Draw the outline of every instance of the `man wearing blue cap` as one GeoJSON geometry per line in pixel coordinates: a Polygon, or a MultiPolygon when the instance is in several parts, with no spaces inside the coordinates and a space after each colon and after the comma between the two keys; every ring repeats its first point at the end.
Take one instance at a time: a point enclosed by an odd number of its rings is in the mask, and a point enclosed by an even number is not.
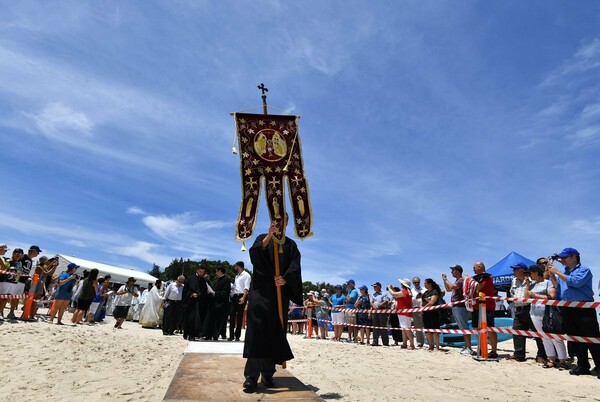
{"type": "MultiPolygon", "coordinates": [[[[345,312],[345,324],[352,324],[348,326],[348,342],[357,342],[358,327],[356,326],[357,320],[356,313],[352,312],[345,312]]],[[[346,305],[345,305],[347,309],[353,309],[356,307],[354,305],[359,295],[358,291],[355,287],[355,282],[353,279],[349,279],[346,284],[347,291],[346,300],[346,305]]]]}
{"type": "MultiPolygon", "coordinates": [[[[557,260],[565,266],[563,273],[551,264],[547,267],[549,273],[556,276],[558,284],[558,299],[570,301],[593,302],[593,277],[589,268],[581,265],[579,252],[573,248],[566,248],[560,253],[555,255],[551,258],[557,260]]],[[[600,331],[595,309],[564,307],[562,311],[564,328],[567,335],[591,337],[600,337],[600,331]]],[[[600,380],[600,344],[575,342],[574,346],[577,359],[577,367],[570,370],[571,375],[586,375],[591,374],[588,358],[588,348],[596,366],[596,375],[600,380]]]]}
{"type": "MultiPolygon", "coordinates": [[[[510,293],[511,297],[518,298],[526,298],[526,291],[530,290],[531,285],[528,274],[528,266],[522,262],[520,262],[510,267],[513,269],[514,277],[511,284],[510,293]]],[[[518,330],[535,330],[530,314],[530,304],[522,302],[513,302],[514,310],[514,314],[513,329],[518,330]]],[[[508,357],[508,359],[520,362],[526,361],[526,337],[518,335],[513,335],[514,354],[508,357]]],[[[538,349],[536,359],[537,363],[544,363],[547,359],[541,338],[535,338],[538,349]]]]}

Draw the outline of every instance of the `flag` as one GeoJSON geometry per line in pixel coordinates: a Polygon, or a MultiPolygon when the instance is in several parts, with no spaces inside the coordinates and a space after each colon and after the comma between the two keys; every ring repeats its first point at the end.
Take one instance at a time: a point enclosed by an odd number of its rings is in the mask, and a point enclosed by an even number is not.
{"type": "Polygon", "coordinates": [[[298,116],[234,113],[239,148],[242,198],[236,229],[236,240],[245,241],[251,237],[256,224],[258,208],[263,185],[271,222],[276,223],[281,230],[286,211],[284,197],[286,180],[292,209],[293,223],[296,236],[301,239],[312,236],[312,216],[308,185],[304,171],[300,140],[298,133],[298,116]]]}

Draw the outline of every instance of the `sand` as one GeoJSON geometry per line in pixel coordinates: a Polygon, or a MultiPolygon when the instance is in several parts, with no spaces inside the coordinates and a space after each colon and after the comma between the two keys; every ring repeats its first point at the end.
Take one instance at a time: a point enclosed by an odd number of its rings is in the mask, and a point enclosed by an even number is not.
{"type": "MultiPolygon", "coordinates": [[[[136,400],[155,401],[162,399],[180,361],[187,342],[180,336],[163,336],[161,330],[142,329],[138,323],[124,322],[122,331],[113,329],[114,319],[108,316],[106,322],[94,325],[60,326],[41,321],[31,322],[4,323],[0,327],[0,341],[2,348],[0,363],[4,374],[0,386],[0,401],[35,401],[46,400],[69,401],[79,400],[94,401],[132,401],[136,400]]],[[[71,315],[66,312],[62,322],[70,322],[71,315]]]]}
{"type": "MultiPolygon", "coordinates": [[[[534,340],[527,340],[527,350],[534,353],[527,361],[521,363],[504,360],[493,362],[479,362],[467,356],[459,355],[460,349],[447,347],[437,352],[420,349],[409,351],[396,346],[378,347],[320,340],[305,339],[297,335],[288,336],[296,358],[288,363],[288,369],[299,379],[325,399],[356,401],[396,401],[400,400],[423,401],[454,401],[477,400],[503,401],[522,400],[538,401],[542,400],[565,401],[581,400],[600,401],[600,380],[595,376],[573,376],[557,369],[544,369],[534,360],[536,348],[534,340]]],[[[499,343],[498,352],[501,358],[512,353],[512,340],[499,343]]]]}
{"type": "MultiPolygon", "coordinates": [[[[523,400],[542,400],[565,401],[581,400],[600,401],[600,380],[593,376],[576,377],[555,369],[544,369],[532,359],[522,363],[505,361],[495,362],[478,362],[469,357],[461,356],[457,348],[445,348],[439,352],[420,350],[409,351],[394,347],[379,347],[306,339],[299,335],[288,335],[289,340],[296,358],[288,363],[288,370],[325,399],[352,401],[395,401],[405,399],[416,401],[458,401],[482,399],[494,401],[523,400]]],[[[162,401],[187,344],[180,336],[165,337],[160,330],[143,329],[137,323],[125,322],[123,330],[113,330],[113,318],[108,317],[106,323],[93,326],[59,326],[46,323],[5,323],[0,326],[0,364],[4,374],[0,387],[0,401],[80,400],[91,401],[162,401]]],[[[500,343],[499,354],[504,355],[511,353],[512,341],[500,343]]],[[[528,340],[527,351],[535,351],[535,343],[528,340]]],[[[243,380],[240,372],[240,386],[243,380]]]]}

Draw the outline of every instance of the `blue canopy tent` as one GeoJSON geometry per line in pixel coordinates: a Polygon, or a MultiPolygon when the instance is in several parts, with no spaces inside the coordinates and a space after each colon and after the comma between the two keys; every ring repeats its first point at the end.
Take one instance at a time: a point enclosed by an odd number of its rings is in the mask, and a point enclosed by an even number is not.
{"type": "Polygon", "coordinates": [[[485,271],[492,275],[495,288],[502,291],[506,291],[510,288],[513,277],[513,271],[510,267],[519,263],[523,263],[528,266],[536,264],[535,262],[515,252],[510,252],[507,256],[485,271]]]}

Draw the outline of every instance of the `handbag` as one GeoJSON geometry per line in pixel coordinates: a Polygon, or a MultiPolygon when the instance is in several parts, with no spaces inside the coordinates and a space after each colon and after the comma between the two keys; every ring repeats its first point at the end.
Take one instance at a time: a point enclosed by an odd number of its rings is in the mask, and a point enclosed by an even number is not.
{"type": "Polygon", "coordinates": [[[561,308],[557,306],[546,306],[545,309],[542,324],[543,331],[549,333],[563,334],[564,330],[562,314],[561,308]]]}

